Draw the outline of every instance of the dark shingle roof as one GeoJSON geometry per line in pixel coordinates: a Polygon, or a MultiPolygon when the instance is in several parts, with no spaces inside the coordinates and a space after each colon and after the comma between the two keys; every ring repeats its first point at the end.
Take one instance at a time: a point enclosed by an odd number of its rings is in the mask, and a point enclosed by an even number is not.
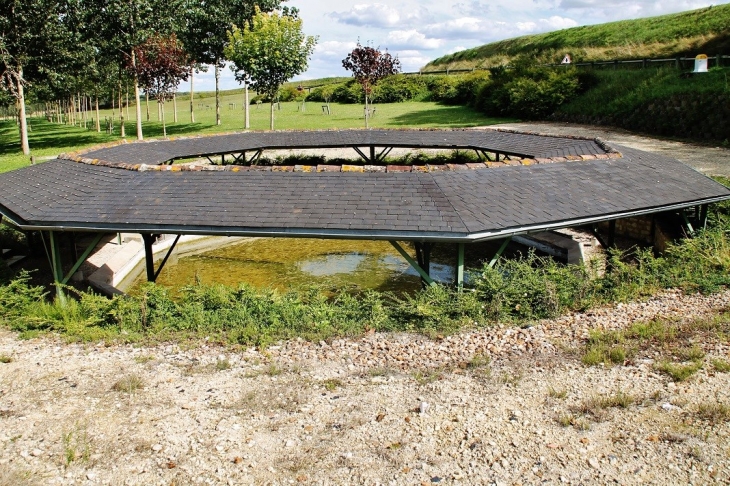
{"type": "Polygon", "coordinates": [[[254,132],[241,133],[126,144],[86,151],[84,157],[110,162],[154,165],[181,158],[232,153],[261,149],[348,147],[352,146],[448,148],[477,149],[511,155],[535,158],[546,157],[558,157],[605,153],[603,149],[596,141],[577,138],[547,136],[491,130],[343,130],[338,131],[254,132]]]}
{"type": "MultiPolygon", "coordinates": [[[[184,172],[160,171],[140,172],[113,167],[90,165],[62,159],[0,175],[0,210],[22,227],[216,234],[316,236],[328,237],[451,240],[466,241],[603,219],[611,219],[639,212],[653,212],[730,198],[729,190],[674,159],[621,147],[619,158],[448,172],[408,173],[184,172]]],[[[567,138],[567,145],[553,145],[562,139],[548,138],[539,150],[592,150],[599,145],[567,138]]],[[[523,136],[497,132],[499,140],[513,148],[529,140],[523,136]]],[[[120,145],[115,153],[123,160],[124,149],[149,146],[164,147],[165,142],[120,145]]],[[[316,138],[317,133],[302,135],[298,132],[291,136],[316,138]]],[[[343,140],[354,135],[351,131],[341,133],[343,140]]],[[[425,132],[437,139],[441,132],[425,132]]],[[[377,137],[389,136],[383,131],[377,137]]]]}

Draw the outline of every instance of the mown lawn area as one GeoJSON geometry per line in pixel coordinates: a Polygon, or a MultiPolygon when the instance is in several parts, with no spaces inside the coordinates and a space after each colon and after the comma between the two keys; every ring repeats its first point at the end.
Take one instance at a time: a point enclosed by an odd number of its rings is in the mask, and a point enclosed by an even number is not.
{"type": "MultiPolygon", "coordinates": [[[[370,124],[374,128],[455,128],[481,126],[503,122],[506,120],[492,118],[464,106],[446,106],[431,102],[408,102],[377,105],[375,114],[370,124]]],[[[222,96],[221,125],[215,126],[215,98],[204,93],[194,101],[196,123],[190,123],[189,101],[177,102],[178,122],[174,123],[173,103],[167,103],[165,116],[168,136],[177,136],[236,131],[244,130],[244,113],[242,106],[243,95],[236,92],[222,96]]],[[[61,153],[119,139],[119,115],[118,110],[115,116],[115,133],[96,133],[92,119],[87,120],[89,129],[48,122],[42,118],[29,119],[31,152],[38,162],[54,157],[61,153]]],[[[280,104],[281,109],[275,110],[275,127],[279,130],[311,130],[364,128],[363,105],[330,103],[330,115],[323,113],[322,103],[307,102],[303,111],[301,103],[289,102],[280,104]]],[[[13,121],[2,121],[0,125],[0,173],[29,165],[31,160],[20,151],[18,128],[13,121]]],[[[150,102],[150,122],[146,121],[146,108],[143,101],[142,110],[144,138],[157,138],[162,136],[162,123],[157,120],[157,106],[155,102],[150,102]]],[[[252,105],[250,112],[251,130],[267,130],[269,126],[269,104],[252,105]]],[[[135,140],[134,106],[130,108],[131,121],[125,122],[126,139],[135,140]]],[[[102,120],[111,116],[111,110],[102,110],[99,115],[102,120]]],[[[95,113],[89,113],[89,117],[95,117],[95,113]]]]}

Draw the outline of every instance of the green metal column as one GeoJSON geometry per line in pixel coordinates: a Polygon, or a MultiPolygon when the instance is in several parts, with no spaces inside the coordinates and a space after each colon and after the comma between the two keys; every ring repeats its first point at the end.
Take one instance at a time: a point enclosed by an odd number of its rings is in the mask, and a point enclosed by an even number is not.
{"type": "Polygon", "coordinates": [[[51,267],[58,300],[63,304],[65,303],[66,299],[62,287],[63,278],[59,239],[53,230],[49,232],[51,251],[51,267]]]}
{"type": "Polygon", "coordinates": [[[681,209],[681,216],[685,224],[689,236],[694,236],[694,229],[688,217],[685,209],[681,209]]]}
{"type": "Polygon", "coordinates": [[[463,288],[464,276],[464,263],[465,247],[464,243],[459,243],[458,247],[457,270],[457,285],[460,290],[463,288]]]}
{"type": "Polygon", "coordinates": [[[703,230],[707,228],[708,210],[708,206],[709,205],[705,204],[700,206],[700,220],[699,224],[703,230]]]}
{"type": "Polygon", "coordinates": [[[512,236],[509,236],[509,237],[505,239],[500,247],[494,256],[491,260],[488,265],[490,268],[494,266],[501,256],[505,250],[512,239],[512,236]]]}
{"type": "Polygon", "coordinates": [[[424,282],[425,281],[429,285],[436,285],[435,281],[431,278],[417,262],[399,245],[397,241],[390,240],[391,245],[399,252],[414,269],[418,272],[424,282]]]}

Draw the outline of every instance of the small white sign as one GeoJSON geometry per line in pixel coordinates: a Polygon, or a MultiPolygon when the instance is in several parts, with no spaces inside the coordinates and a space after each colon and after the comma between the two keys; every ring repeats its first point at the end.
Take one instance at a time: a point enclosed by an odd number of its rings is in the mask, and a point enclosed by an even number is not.
{"type": "Polygon", "coordinates": [[[695,61],[694,73],[708,72],[708,56],[704,54],[699,54],[701,55],[696,56],[695,61]]]}
{"type": "Polygon", "coordinates": [[[562,64],[571,64],[571,56],[566,54],[561,63],[562,64]]]}

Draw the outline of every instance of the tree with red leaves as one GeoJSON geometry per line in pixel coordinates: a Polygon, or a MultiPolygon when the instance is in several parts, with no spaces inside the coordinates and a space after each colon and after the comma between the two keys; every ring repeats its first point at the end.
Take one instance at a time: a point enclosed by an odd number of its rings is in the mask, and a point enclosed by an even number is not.
{"type": "Polygon", "coordinates": [[[382,53],[379,49],[368,46],[362,46],[358,40],[357,46],[342,62],[343,67],[352,72],[356,80],[362,85],[365,96],[365,124],[367,129],[369,125],[370,109],[368,105],[371,92],[374,85],[381,79],[390,75],[396,74],[400,71],[401,65],[397,57],[392,56],[386,51],[382,53]]]}
{"type": "Polygon", "coordinates": [[[191,61],[174,34],[169,36],[152,36],[134,49],[135,63],[128,63],[127,69],[136,74],[140,84],[146,87],[147,96],[153,95],[162,106],[163,136],[167,136],[164,115],[164,104],[166,100],[171,99],[181,81],[187,80],[191,70],[191,61]]]}

